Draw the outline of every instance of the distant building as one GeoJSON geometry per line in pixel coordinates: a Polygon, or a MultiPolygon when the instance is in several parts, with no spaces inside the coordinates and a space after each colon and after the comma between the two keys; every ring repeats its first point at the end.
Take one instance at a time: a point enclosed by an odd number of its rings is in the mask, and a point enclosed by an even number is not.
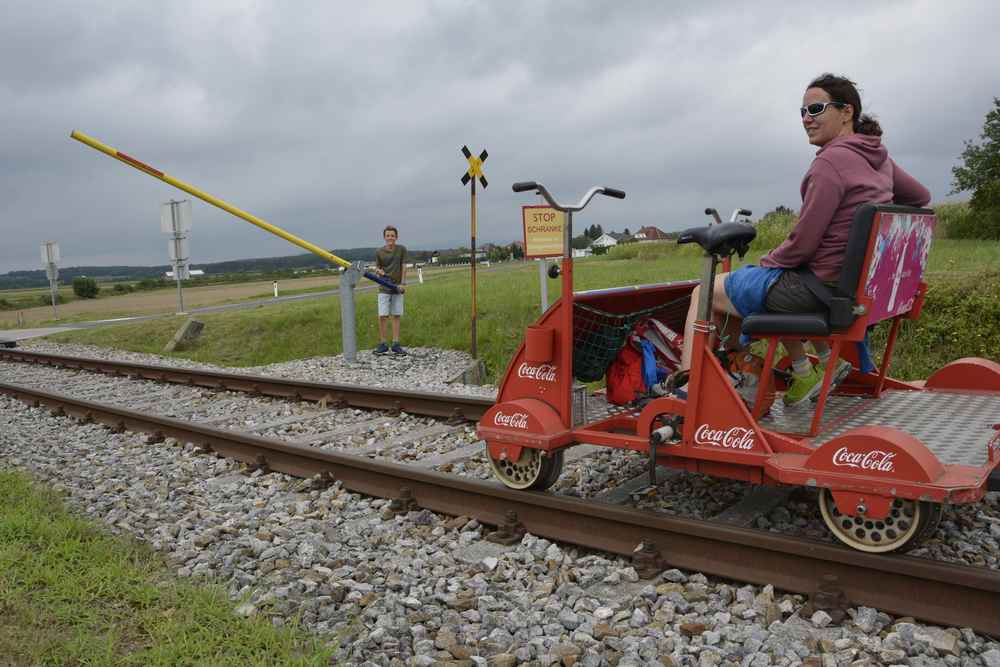
{"type": "MultiPolygon", "coordinates": [[[[187,277],[191,277],[200,276],[204,275],[204,271],[196,269],[189,269],[187,273],[187,277]]],[[[169,270],[165,273],[165,277],[170,278],[174,278],[174,272],[169,270]]]]}
{"type": "Polygon", "coordinates": [[[654,226],[643,226],[633,236],[635,240],[640,242],[657,241],[669,240],[671,237],[666,233],[654,226]]]}
{"type": "Polygon", "coordinates": [[[617,241],[618,244],[634,242],[635,241],[634,237],[630,234],[617,232],[608,232],[607,234],[617,241]]]}
{"type": "Polygon", "coordinates": [[[599,247],[608,248],[617,245],[619,241],[610,233],[604,233],[591,243],[591,247],[599,247]]]}
{"type": "Polygon", "coordinates": [[[588,247],[581,249],[572,248],[572,257],[576,258],[580,257],[584,257],[591,256],[593,253],[592,248],[588,247]]]}

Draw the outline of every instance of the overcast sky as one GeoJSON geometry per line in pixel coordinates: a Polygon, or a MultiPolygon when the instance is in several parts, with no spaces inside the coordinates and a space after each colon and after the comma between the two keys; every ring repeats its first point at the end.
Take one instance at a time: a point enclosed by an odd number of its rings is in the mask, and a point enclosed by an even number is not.
{"type": "MultiPolygon", "coordinates": [[[[0,1],[0,271],[40,268],[39,243],[58,240],[64,265],[159,264],[167,262],[167,242],[159,227],[159,204],[183,193],[68,138],[75,128],[312,242],[328,248],[379,245],[385,223],[400,227],[400,242],[417,249],[469,244],[469,196],[458,180],[468,166],[458,149],[489,150],[485,170],[490,186],[479,198],[479,243],[520,238],[520,207],[538,199],[510,191],[512,181],[540,179],[561,198],[575,200],[592,184],[620,187],[629,195],[625,201],[600,198],[576,222],[617,230],[651,224],[670,230],[703,223],[706,205],[727,212],[740,205],[761,214],[780,204],[799,208],[799,182],[814,154],[796,114],[806,82],[825,70],[848,75],[860,84],[864,107],[880,119],[891,156],[944,200],[964,140],[977,138],[994,96],[1000,96],[1000,3],[994,2],[583,2],[235,2],[20,2],[0,1]]],[[[195,199],[192,262],[300,253],[282,240],[195,199]]]]}

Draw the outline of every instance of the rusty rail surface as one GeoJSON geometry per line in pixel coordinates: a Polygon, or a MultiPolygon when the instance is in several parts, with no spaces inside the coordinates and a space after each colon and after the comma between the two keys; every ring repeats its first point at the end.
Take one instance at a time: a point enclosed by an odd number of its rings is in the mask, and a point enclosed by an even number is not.
{"type": "Polygon", "coordinates": [[[195,443],[209,451],[270,470],[305,477],[323,475],[338,480],[351,491],[384,498],[412,498],[416,506],[444,514],[476,518],[484,524],[499,526],[517,522],[534,535],[633,558],[645,570],[676,567],[738,581],[774,585],[777,589],[812,594],[832,575],[850,604],[872,606],[895,615],[910,616],[946,626],[969,627],[994,636],[1000,635],[1000,572],[909,557],[866,554],[835,545],[706,522],[666,516],[541,493],[510,490],[498,484],[474,481],[391,463],[285,443],[238,432],[231,432],[8,384],[0,383],[0,391],[33,405],[51,407],[53,412],[122,429],[155,434],[153,440],[169,437],[195,443]]]}
{"type": "Polygon", "coordinates": [[[138,378],[225,390],[255,393],[272,397],[314,401],[324,401],[333,406],[339,405],[373,409],[403,411],[413,414],[477,421],[495,402],[491,399],[482,397],[427,393],[389,388],[371,388],[345,384],[308,382],[299,380],[203,370],[174,368],[135,363],[66,356],[0,348],[0,360],[16,361],[131,376],[138,378]]]}

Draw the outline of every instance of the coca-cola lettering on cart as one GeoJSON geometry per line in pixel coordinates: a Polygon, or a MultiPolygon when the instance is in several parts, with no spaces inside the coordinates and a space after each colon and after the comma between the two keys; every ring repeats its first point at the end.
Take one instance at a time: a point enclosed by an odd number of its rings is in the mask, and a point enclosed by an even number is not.
{"type": "Polygon", "coordinates": [[[526,362],[522,362],[518,368],[517,374],[519,378],[523,378],[556,383],[556,374],[557,366],[550,364],[531,365],[526,362]]]}
{"type": "Polygon", "coordinates": [[[523,412],[518,412],[510,414],[506,414],[498,410],[494,416],[494,424],[500,426],[504,426],[512,428],[528,429],[528,414],[523,412]]]}
{"type": "Polygon", "coordinates": [[[732,427],[728,429],[711,429],[708,424],[702,424],[695,432],[694,437],[695,443],[699,445],[709,445],[732,449],[749,450],[754,448],[754,430],[742,427],[732,427]]]}
{"type": "Polygon", "coordinates": [[[878,450],[855,452],[849,450],[845,447],[841,447],[834,454],[832,459],[833,465],[882,472],[893,472],[895,453],[878,450]]]}

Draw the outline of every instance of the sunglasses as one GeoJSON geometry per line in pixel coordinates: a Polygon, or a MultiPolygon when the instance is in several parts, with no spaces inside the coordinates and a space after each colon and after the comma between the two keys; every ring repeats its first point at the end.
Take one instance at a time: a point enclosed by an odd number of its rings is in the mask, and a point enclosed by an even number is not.
{"type": "Polygon", "coordinates": [[[807,114],[811,117],[815,117],[824,113],[828,106],[833,106],[841,108],[847,105],[845,103],[833,102],[826,102],[824,103],[813,103],[800,108],[800,117],[804,118],[807,114]]]}

